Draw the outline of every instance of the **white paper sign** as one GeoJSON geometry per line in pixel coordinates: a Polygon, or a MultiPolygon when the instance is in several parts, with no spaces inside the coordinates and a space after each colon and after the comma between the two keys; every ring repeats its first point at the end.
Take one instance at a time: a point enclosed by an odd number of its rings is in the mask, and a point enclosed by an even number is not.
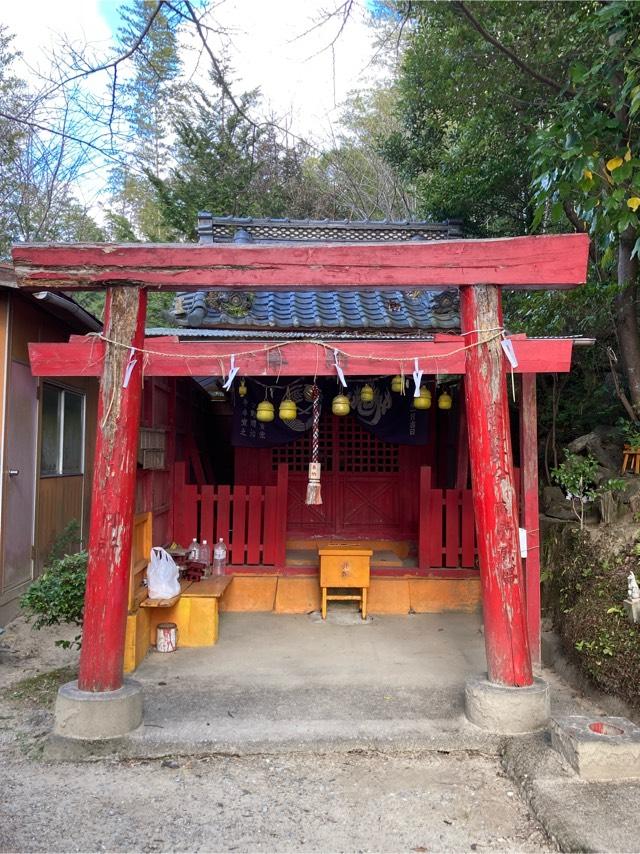
{"type": "Polygon", "coordinates": [[[527,531],[523,528],[519,528],[519,536],[520,550],[521,558],[527,558],[527,531]]]}

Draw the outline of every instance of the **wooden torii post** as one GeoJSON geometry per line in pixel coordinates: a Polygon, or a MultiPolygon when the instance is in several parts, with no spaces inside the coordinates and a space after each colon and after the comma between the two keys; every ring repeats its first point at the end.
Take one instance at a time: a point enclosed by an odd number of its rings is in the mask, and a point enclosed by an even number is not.
{"type": "MultiPolygon", "coordinates": [[[[79,686],[85,692],[115,691],[121,684],[142,371],[142,354],[130,348],[142,346],[146,288],[177,290],[212,288],[262,290],[384,288],[402,289],[460,287],[463,331],[466,408],[474,505],[478,539],[489,681],[502,686],[526,686],[532,683],[531,654],[527,637],[526,612],[508,413],[505,361],[501,346],[502,318],[500,288],[568,288],[586,282],[588,238],[584,235],[555,235],[538,237],[373,244],[77,245],[20,245],[12,250],[18,285],[31,290],[77,290],[108,289],[108,316],[103,341],[72,342],[67,345],[36,345],[31,355],[46,360],[47,347],[55,346],[68,371],[83,375],[100,373],[100,402],[89,550],[89,564],[79,686]]],[[[174,358],[165,360],[166,373],[193,373],[188,354],[208,346],[212,364],[199,360],[200,372],[218,373],[221,345],[180,344],[174,341],[156,347],[172,351],[174,358]],[[185,357],[182,369],[176,366],[180,352],[185,357]]],[[[163,355],[156,352],[145,367],[159,371],[163,355]]]]}

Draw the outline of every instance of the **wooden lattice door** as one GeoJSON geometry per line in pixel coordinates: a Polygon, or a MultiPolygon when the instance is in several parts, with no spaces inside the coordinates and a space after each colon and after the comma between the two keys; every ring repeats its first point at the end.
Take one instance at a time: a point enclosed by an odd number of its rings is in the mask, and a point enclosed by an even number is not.
{"type": "Polygon", "coordinates": [[[401,446],[385,443],[362,427],[354,416],[336,417],[329,411],[322,414],[320,425],[320,460],[322,464],[322,505],[308,507],[305,503],[308,465],[311,453],[311,436],[309,431],[291,444],[273,449],[272,466],[285,461],[290,470],[288,525],[290,535],[309,536],[326,536],[377,537],[400,536],[405,525],[402,517],[401,488],[401,446]]]}

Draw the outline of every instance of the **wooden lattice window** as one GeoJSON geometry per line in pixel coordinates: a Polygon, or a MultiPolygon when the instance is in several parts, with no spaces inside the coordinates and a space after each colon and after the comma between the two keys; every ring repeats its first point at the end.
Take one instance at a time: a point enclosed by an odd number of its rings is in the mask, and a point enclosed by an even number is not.
{"type": "MultiPolygon", "coordinates": [[[[359,473],[394,473],[399,471],[399,446],[386,443],[361,426],[354,416],[336,417],[330,412],[322,412],[319,435],[319,456],[324,472],[359,473]]],[[[306,472],[311,458],[311,431],[309,430],[292,443],[272,448],[272,469],[276,469],[279,463],[286,463],[291,472],[306,472]]]]}
{"type": "MultiPolygon", "coordinates": [[[[311,461],[311,430],[308,430],[297,439],[291,443],[273,448],[272,453],[272,467],[275,471],[279,463],[287,463],[290,472],[308,472],[308,466],[311,461]]],[[[334,471],[333,464],[334,443],[333,434],[333,416],[329,413],[321,413],[319,432],[319,460],[322,465],[324,473],[334,471]]]]}
{"type": "Polygon", "coordinates": [[[337,418],[337,445],[339,452],[337,471],[348,473],[391,473],[399,471],[399,446],[383,442],[372,433],[361,426],[354,417],[337,418]]]}

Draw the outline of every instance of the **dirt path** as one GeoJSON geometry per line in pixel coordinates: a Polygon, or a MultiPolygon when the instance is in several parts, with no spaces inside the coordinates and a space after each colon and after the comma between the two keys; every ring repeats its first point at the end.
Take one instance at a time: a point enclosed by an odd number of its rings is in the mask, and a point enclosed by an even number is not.
{"type": "Polygon", "coordinates": [[[553,849],[518,797],[493,758],[459,755],[444,756],[404,754],[389,756],[366,754],[312,757],[300,754],[274,757],[219,758],[127,764],[105,762],[89,765],[48,765],[17,758],[3,762],[3,803],[0,819],[0,850],[5,851],[398,851],[549,851],[553,849]]]}

